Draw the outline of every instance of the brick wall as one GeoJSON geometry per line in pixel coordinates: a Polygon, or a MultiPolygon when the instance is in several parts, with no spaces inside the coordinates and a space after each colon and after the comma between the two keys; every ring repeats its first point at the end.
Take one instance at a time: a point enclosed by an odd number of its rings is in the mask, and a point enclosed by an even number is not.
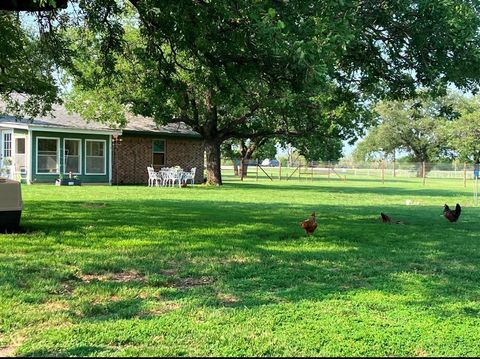
{"type": "Polygon", "coordinates": [[[204,154],[203,140],[194,139],[141,137],[125,135],[121,137],[122,141],[113,147],[113,167],[112,184],[147,184],[148,179],[147,166],[151,166],[153,159],[153,139],[165,139],[166,162],[164,167],[169,167],[178,166],[187,171],[193,167],[197,167],[195,183],[203,183],[204,154]]]}

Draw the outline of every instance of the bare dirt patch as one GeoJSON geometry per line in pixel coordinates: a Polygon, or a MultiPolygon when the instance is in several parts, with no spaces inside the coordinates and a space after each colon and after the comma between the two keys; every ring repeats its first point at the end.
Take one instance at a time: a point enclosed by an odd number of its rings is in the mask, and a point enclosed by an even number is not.
{"type": "Polygon", "coordinates": [[[62,283],[61,295],[62,294],[69,296],[73,294],[74,288],[68,283],[62,283]]]}
{"type": "Polygon", "coordinates": [[[177,281],[172,284],[173,288],[183,289],[187,289],[201,286],[205,286],[213,283],[214,282],[213,278],[209,277],[192,278],[190,277],[188,278],[184,278],[177,281]]]}
{"type": "Polygon", "coordinates": [[[43,304],[43,305],[45,309],[46,310],[50,312],[58,312],[65,311],[69,309],[69,307],[66,303],[57,301],[55,302],[48,302],[43,304]]]}
{"type": "Polygon", "coordinates": [[[145,281],[145,276],[142,275],[135,271],[131,271],[127,272],[116,273],[98,274],[82,274],[78,276],[83,282],[88,283],[93,281],[108,282],[106,281],[115,282],[140,282],[145,281]]]}
{"type": "Polygon", "coordinates": [[[154,307],[149,310],[147,314],[154,316],[164,314],[178,309],[181,307],[180,304],[172,302],[164,302],[160,304],[162,305],[156,306],[154,307]]]}
{"type": "Polygon", "coordinates": [[[167,276],[173,276],[177,275],[178,271],[177,269],[167,269],[160,271],[161,274],[167,276]]]}
{"type": "Polygon", "coordinates": [[[113,303],[121,300],[123,299],[118,296],[114,295],[112,295],[107,298],[99,298],[92,301],[91,304],[95,305],[99,305],[113,303]]]}
{"type": "Polygon", "coordinates": [[[428,356],[428,353],[422,349],[421,348],[417,348],[416,350],[415,348],[415,356],[418,357],[423,357],[428,356]]]}
{"type": "Polygon", "coordinates": [[[11,357],[15,356],[16,351],[26,339],[25,337],[16,337],[10,345],[4,347],[0,347],[0,357],[11,357]]]}
{"type": "Polygon", "coordinates": [[[245,264],[249,264],[260,263],[261,261],[260,259],[256,258],[249,258],[236,255],[238,256],[232,256],[232,257],[221,260],[219,262],[225,265],[232,265],[245,264]]]}
{"type": "Polygon", "coordinates": [[[224,304],[234,304],[239,302],[239,298],[231,294],[223,293],[218,293],[217,296],[218,300],[224,304]]]}

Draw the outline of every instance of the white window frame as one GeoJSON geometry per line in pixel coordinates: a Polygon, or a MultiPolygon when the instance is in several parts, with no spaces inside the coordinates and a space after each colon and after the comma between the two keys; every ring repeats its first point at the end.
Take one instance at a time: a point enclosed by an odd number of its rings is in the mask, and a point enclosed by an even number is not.
{"type": "Polygon", "coordinates": [[[64,138],[63,141],[63,166],[64,172],[68,174],[66,170],[66,164],[65,147],[65,143],[67,140],[70,141],[75,141],[79,142],[79,163],[78,161],[79,167],[79,172],[72,172],[72,174],[79,175],[83,174],[82,173],[82,139],[76,138],[64,138]]]}
{"type": "Polygon", "coordinates": [[[14,157],[14,134],[13,130],[8,129],[10,130],[5,130],[1,131],[1,136],[0,145],[1,143],[0,154],[2,158],[2,159],[7,158],[13,159],[14,157]],[[5,147],[4,149],[5,143],[5,135],[10,135],[10,147],[9,152],[10,150],[10,156],[6,156],[5,153],[5,147]]]}
{"type": "Polygon", "coordinates": [[[99,176],[106,175],[107,173],[107,142],[106,140],[86,139],[85,142],[85,152],[84,161],[85,171],[85,175],[95,175],[99,176]],[[102,173],[91,173],[87,172],[87,165],[86,161],[88,156],[87,153],[87,143],[89,142],[103,142],[104,144],[104,172],[102,173]]]}
{"type": "Polygon", "coordinates": [[[60,138],[58,137],[36,137],[36,152],[35,150],[36,158],[36,164],[35,173],[38,175],[56,175],[60,174],[60,169],[61,165],[60,160],[60,138]],[[51,172],[47,173],[43,172],[38,172],[38,156],[39,158],[38,143],[39,139],[43,139],[56,140],[57,142],[57,172],[51,172]]]}

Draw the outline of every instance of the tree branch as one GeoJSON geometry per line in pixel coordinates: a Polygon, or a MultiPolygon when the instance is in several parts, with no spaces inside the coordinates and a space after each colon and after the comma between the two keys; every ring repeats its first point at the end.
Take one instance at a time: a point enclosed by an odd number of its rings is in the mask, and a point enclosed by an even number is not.
{"type": "Polygon", "coordinates": [[[237,118],[231,121],[226,128],[222,131],[224,136],[228,136],[236,132],[236,131],[235,127],[239,125],[244,124],[250,117],[254,115],[256,111],[260,108],[260,105],[261,104],[257,103],[253,105],[250,108],[249,112],[240,117],[237,118]]]}

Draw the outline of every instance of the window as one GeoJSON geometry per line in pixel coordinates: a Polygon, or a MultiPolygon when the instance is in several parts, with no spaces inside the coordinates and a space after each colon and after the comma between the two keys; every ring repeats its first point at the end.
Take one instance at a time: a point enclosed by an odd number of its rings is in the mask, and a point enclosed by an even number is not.
{"type": "Polygon", "coordinates": [[[4,133],[3,138],[3,157],[6,158],[11,157],[12,155],[12,134],[7,132],[8,133],[4,133]]]}
{"type": "Polygon", "coordinates": [[[15,139],[15,140],[15,171],[20,172],[21,169],[26,167],[26,139],[22,137],[19,137],[15,139]]]}
{"type": "Polygon", "coordinates": [[[25,154],[25,138],[17,138],[16,141],[16,154],[25,154]]]}
{"type": "Polygon", "coordinates": [[[59,139],[55,138],[37,138],[37,173],[59,173],[58,167],[59,139]]]}
{"type": "Polygon", "coordinates": [[[94,140],[86,140],[86,174],[106,174],[106,141],[94,140]]]}
{"type": "Polygon", "coordinates": [[[80,166],[81,162],[81,156],[80,152],[81,146],[81,140],[77,139],[64,139],[64,163],[65,173],[69,173],[71,172],[74,174],[80,174],[81,172],[80,166]]]}
{"type": "Polygon", "coordinates": [[[160,167],[165,165],[165,140],[153,140],[153,159],[152,163],[154,168],[158,169],[160,167]]]}

